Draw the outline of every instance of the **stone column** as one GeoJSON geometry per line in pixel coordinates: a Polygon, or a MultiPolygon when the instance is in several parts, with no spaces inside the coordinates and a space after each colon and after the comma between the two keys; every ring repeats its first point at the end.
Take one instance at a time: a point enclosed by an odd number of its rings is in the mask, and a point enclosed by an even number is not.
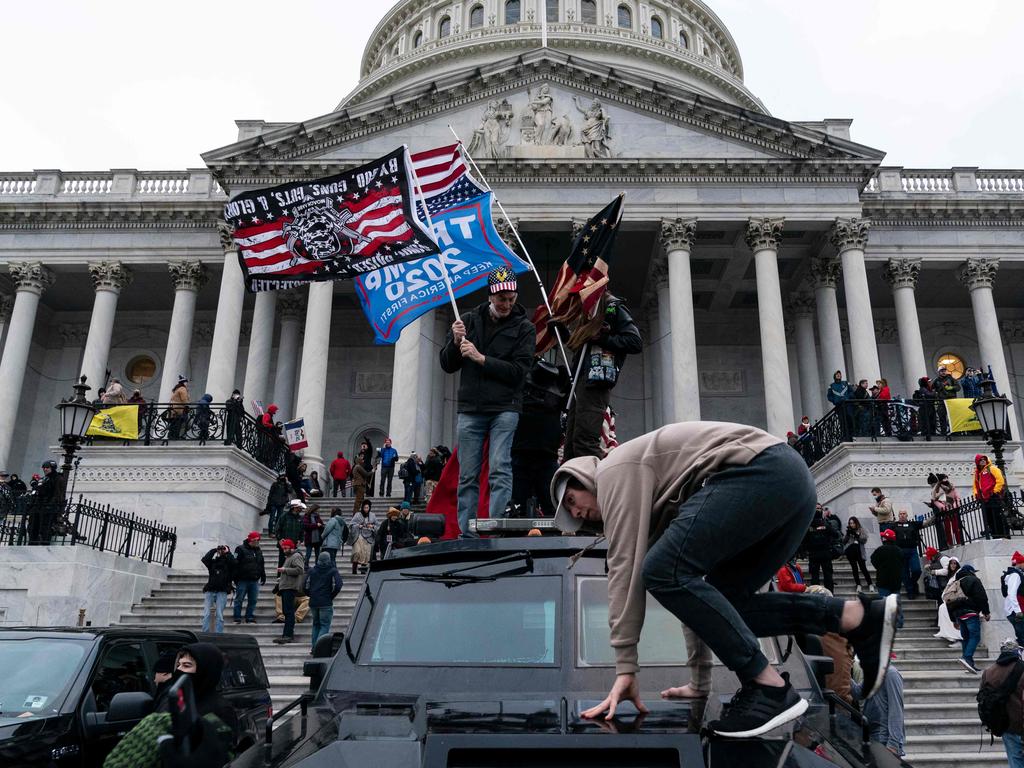
{"type": "Polygon", "coordinates": [[[819,372],[814,330],[815,303],[812,296],[805,294],[797,294],[790,299],[789,306],[794,322],[796,341],[800,391],[803,414],[809,416],[813,422],[823,415],[822,404],[822,380],[819,372]]]}
{"type": "Polygon", "coordinates": [[[14,297],[6,295],[0,295],[0,353],[2,353],[3,347],[4,333],[9,324],[14,303],[14,297]]]}
{"type": "Polygon", "coordinates": [[[662,407],[660,415],[662,426],[675,422],[675,390],[674,377],[676,372],[673,358],[671,316],[671,298],[670,283],[667,264],[658,263],[651,277],[655,280],[657,303],[657,327],[656,336],[658,347],[659,383],[660,398],[662,407]]]}
{"type": "Polygon", "coordinates": [[[864,254],[870,223],[867,219],[853,218],[849,219],[837,219],[830,233],[830,240],[838,251],[842,264],[848,324],[850,332],[852,361],[847,380],[855,382],[863,378],[873,382],[881,376],[870,297],[868,287],[864,254]]]}
{"type": "MultiPolygon", "coordinates": [[[[998,390],[1002,393],[1011,392],[1011,383],[1008,373],[1000,329],[993,298],[992,288],[1000,260],[992,258],[973,258],[967,260],[959,269],[957,275],[961,283],[970,290],[971,299],[978,341],[980,360],[979,368],[986,370],[990,365],[998,390]]],[[[1020,433],[1014,406],[1010,407],[1009,419],[1014,436],[1020,433]]],[[[0,381],[4,380],[0,372],[0,381]]]]}
{"type": "MultiPolygon", "coordinates": [[[[278,309],[281,319],[281,328],[280,332],[272,402],[277,404],[283,416],[289,419],[295,415],[294,406],[294,397],[300,339],[301,324],[304,316],[305,305],[300,295],[292,292],[281,292],[278,296],[278,309]]],[[[265,402],[263,406],[268,406],[270,402],[265,402]]]]}
{"type": "Polygon", "coordinates": [[[915,294],[916,285],[921,267],[921,259],[890,259],[886,267],[885,278],[892,287],[897,318],[897,324],[901,353],[905,392],[910,393],[916,389],[918,378],[929,375],[924,353],[915,294]]]}
{"type": "Polygon", "coordinates": [[[810,272],[813,280],[819,331],[819,342],[822,379],[819,383],[819,390],[824,390],[830,385],[835,371],[840,370],[848,380],[839,315],[836,291],[840,270],[839,263],[837,259],[816,258],[811,261],[810,272]]]}
{"type": "Polygon", "coordinates": [[[394,349],[392,395],[389,423],[389,434],[396,449],[404,457],[414,450],[425,456],[425,446],[429,447],[431,424],[431,405],[423,400],[430,395],[430,383],[432,379],[432,364],[439,365],[438,354],[433,338],[434,323],[432,315],[428,314],[419,318],[404,328],[394,349]]]}
{"type": "Polygon", "coordinates": [[[310,284],[295,415],[304,419],[308,446],[303,453],[309,472],[316,468],[321,477],[325,476],[322,443],[327,381],[327,356],[323,351],[329,348],[334,282],[317,282],[310,284]]]}
{"type": "Polygon", "coordinates": [[[230,248],[226,248],[219,295],[205,391],[213,396],[214,402],[224,402],[239,383],[235,381],[245,289],[243,275],[238,259],[238,254],[231,242],[230,248]]]}
{"type": "Polygon", "coordinates": [[[121,290],[131,282],[133,272],[121,262],[103,262],[89,263],[88,268],[93,281],[95,292],[94,302],[81,370],[94,390],[104,385],[118,300],[121,290]]]}
{"type": "MultiPolygon", "coordinates": [[[[37,261],[12,263],[7,266],[16,288],[15,298],[8,330],[8,337],[0,364],[0,441],[0,468],[7,468],[10,456],[26,367],[28,360],[36,315],[41,296],[44,290],[53,284],[55,277],[52,271],[37,261]]],[[[95,394],[95,382],[87,382],[93,386],[95,394]]]]}
{"type": "Polygon", "coordinates": [[[661,221],[661,243],[667,257],[671,334],[670,341],[673,377],[674,422],[700,421],[700,403],[692,287],[690,267],[690,255],[696,233],[696,220],[677,219],[661,221]]]}
{"type": "Polygon", "coordinates": [[[772,434],[782,437],[795,428],[786,337],[777,259],[777,253],[784,225],[784,219],[757,218],[749,220],[746,233],[746,242],[753,252],[755,261],[760,332],[766,408],[766,430],[772,434]]]}
{"type": "Polygon", "coordinates": [[[175,294],[159,393],[159,401],[164,403],[168,402],[179,375],[189,376],[191,347],[197,295],[199,291],[208,280],[206,269],[200,261],[182,261],[167,264],[174,284],[175,294]]]}
{"type": "Polygon", "coordinates": [[[661,325],[655,297],[648,296],[642,304],[647,307],[647,325],[649,333],[644,336],[645,348],[645,357],[649,357],[648,372],[651,394],[651,407],[650,424],[647,431],[652,431],[664,425],[664,410],[661,371],[661,356],[660,339],[661,325]]]}
{"type": "Polygon", "coordinates": [[[276,292],[266,291],[256,294],[251,331],[249,335],[249,342],[245,377],[242,389],[243,397],[248,401],[256,399],[266,402],[273,339],[276,298],[276,292]]]}

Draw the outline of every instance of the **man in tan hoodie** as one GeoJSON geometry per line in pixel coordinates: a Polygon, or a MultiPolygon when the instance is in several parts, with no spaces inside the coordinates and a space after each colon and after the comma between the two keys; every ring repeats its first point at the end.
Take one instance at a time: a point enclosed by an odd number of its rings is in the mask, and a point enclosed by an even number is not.
{"type": "Polygon", "coordinates": [[[707,644],[744,685],[722,718],[709,725],[719,735],[738,738],[756,737],[800,716],[808,705],[762,654],[757,638],[787,634],[836,632],[849,639],[865,670],[865,699],[881,687],[895,635],[898,598],[841,600],[827,596],[757,592],[796,551],[813,516],[816,502],[814,482],[802,458],[779,439],[751,426],[712,422],[689,422],[670,425],[621,445],[606,458],[582,457],[565,462],[553,478],[551,489],[556,508],[555,523],[562,532],[577,533],[582,528],[602,529],[609,543],[607,556],[610,639],[616,658],[616,681],[605,700],[582,715],[611,719],[624,699],[645,712],[636,678],[639,668],[637,647],[644,622],[645,589],[707,644]]]}

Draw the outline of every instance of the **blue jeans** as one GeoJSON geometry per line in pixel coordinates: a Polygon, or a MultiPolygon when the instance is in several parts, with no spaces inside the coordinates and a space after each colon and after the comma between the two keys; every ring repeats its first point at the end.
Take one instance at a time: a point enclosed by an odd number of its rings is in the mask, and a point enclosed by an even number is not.
{"type": "Polygon", "coordinates": [[[918,581],[922,572],[920,558],[916,548],[901,548],[904,560],[903,575],[904,588],[908,598],[915,598],[919,595],[918,581]]]}
{"type": "Polygon", "coordinates": [[[282,601],[282,612],[284,616],[283,637],[290,638],[294,636],[296,601],[297,590],[292,589],[278,590],[282,601]]]}
{"type": "Polygon", "coordinates": [[[254,580],[252,581],[240,581],[236,583],[236,588],[233,615],[234,621],[239,621],[241,618],[242,602],[245,597],[248,601],[245,616],[247,622],[254,620],[254,612],[258,599],[260,586],[259,581],[254,580]]]}
{"type": "Polygon", "coordinates": [[[224,610],[226,605],[227,597],[227,592],[204,592],[204,610],[201,631],[206,632],[210,631],[210,612],[211,606],[216,606],[216,619],[214,632],[218,633],[222,633],[224,628],[223,619],[224,610]]]}
{"type": "Polygon", "coordinates": [[[284,505],[269,505],[268,527],[268,531],[271,536],[274,535],[276,523],[279,517],[284,511],[284,505]]]}
{"type": "Polygon", "coordinates": [[[311,645],[314,649],[318,639],[322,636],[330,634],[331,627],[334,609],[332,605],[316,608],[310,608],[310,612],[312,623],[312,641],[311,645]]]}
{"type": "Polygon", "coordinates": [[[1024,646],[1024,614],[1018,612],[1006,617],[1014,630],[1018,643],[1024,646]]]}
{"type": "Polygon", "coordinates": [[[1024,740],[1021,735],[1005,733],[1002,738],[1005,750],[1007,755],[1009,768],[1024,768],[1024,740]]]}
{"type": "Polygon", "coordinates": [[[703,640],[727,667],[747,683],[769,665],[756,638],[800,633],[821,634],[839,631],[844,600],[824,596],[758,591],[797,550],[814,514],[816,498],[815,485],[804,460],[787,445],[778,445],[761,452],[748,465],[727,467],[711,476],[705,485],[679,507],[677,515],[648,552],[643,563],[644,587],[669,611],[703,640]]]}
{"type": "Polygon", "coordinates": [[[458,496],[458,519],[462,538],[470,537],[469,520],[476,517],[479,498],[479,476],[482,464],[484,443],[489,437],[489,516],[494,519],[504,517],[512,491],[511,446],[520,415],[515,412],[503,412],[491,414],[458,413],[457,426],[459,473],[458,496]]]}
{"type": "Polygon", "coordinates": [[[976,616],[966,619],[960,619],[959,624],[962,638],[963,658],[974,664],[974,653],[980,642],[981,637],[980,616],[976,616]]]}
{"type": "Polygon", "coordinates": [[[305,566],[308,571],[311,565],[309,564],[311,556],[313,556],[314,564],[315,565],[321,550],[321,544],[313,544],[309,545],[305,545],[305,566]]]}

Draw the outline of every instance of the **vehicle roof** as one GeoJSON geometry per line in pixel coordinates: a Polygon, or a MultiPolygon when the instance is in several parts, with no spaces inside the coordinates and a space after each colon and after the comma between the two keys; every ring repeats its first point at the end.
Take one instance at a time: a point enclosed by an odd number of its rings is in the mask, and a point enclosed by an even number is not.
{"type": "Polygon", "coordinates": [[[186,642],[209,642],[219,646],[235,646],[258,645],[256,638],[247,635],[204,633],[183,629],[152,628],[139,625],[122,625],[105,627],[8,627],[0,629],[0,639],[15,639],[26,636],[54,639],[69,639],[92,640],[103,638],[136,638],[140,637],[179,638],[186,642]]]}
{"type": "Polygon", "coordinates": [[[387,570],[391,568],[440,562],[473,560],[477,557],[491,557],[525,551],[538,558],[572,556],[587,548],[584,556],[606,557],[607,549],[607,540],[593,536],[526,536],[512,537],[500,537],[450,540],[393,550],[387,559],[375,561],[371,564],[371,570],[387,570]]]}

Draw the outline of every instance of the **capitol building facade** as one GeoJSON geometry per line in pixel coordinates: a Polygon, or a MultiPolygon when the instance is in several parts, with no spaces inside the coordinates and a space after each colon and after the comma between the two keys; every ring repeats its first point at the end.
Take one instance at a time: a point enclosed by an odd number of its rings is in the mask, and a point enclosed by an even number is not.
{"type": "MultiPolygon", "coordinates": [[[[670,422],[697,419],[741,421],[784,435],[806,415],[818,420],[829,408],[823,393],[836,369],[852,380],[886,378],[894,395],[910,395],[919,376],[934,376],[938,363],[991,368],[1001,391],[1020,402],[1024,355],[1024,169],[909,169],[884,165],[885,151],[857,144],[850,120],[777,118],[745,85],[740,51],[720,18],[701,0],[400,0],[385,14],[366,44],[358,86],[331,113],[295,123],[239,122],[237,142],[202,154],[206,167],[174,171],[0,172],[0,469],[29,475],[47,455],[58,434],[57,404],[80,373],[95,388],[110,375],[151,401],[166,403],[179,374],[189,377],[192,400],[207,392],[221,403],[233,390],[306,420],[309,464],[322,467],[337,450],[352,452],[360,437],[392,437],[401,453],[454,442],[456,381],[441,372],[436,358],[452,315],[441,309],[406,327],[396,347],[377,346],[350,282],[318,283],[303,289],[249,295],[220,215],[228,196],[243,190],[334,174],[407,144],[413,152],[454,143],[453,130],[471,150],[549,287],[568,251],[574,229],[623,190],[627,205],[610,272],[612,291],[626,299],[644,334],[644,353],[630,358],[612,398],[621,441],[670,422]]],[[[542,300],[535,280],[522,275],[520,300],[530,309],[542,300]]]]}

